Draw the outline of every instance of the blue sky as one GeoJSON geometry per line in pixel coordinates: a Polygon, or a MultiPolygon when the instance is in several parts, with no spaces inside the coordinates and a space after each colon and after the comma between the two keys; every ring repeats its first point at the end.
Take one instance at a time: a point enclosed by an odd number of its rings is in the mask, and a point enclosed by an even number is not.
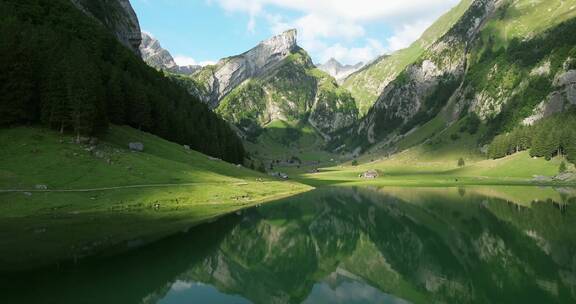
{"type": "Polygon", "coordinates": [[[298,43],[309,52],[315,62],[320,63],[333,57],[344,63],[352,64],[362,61],[366,62],[377,56],[408,46],[414,40],[437,18],[456,4],[459,0],[130,0],[138,15],[142,29],[160,40],[163,47],[170,51],[180,65],[213,62],[221,58],[241,53],[253,47],[261,41],[290,28],[298,29],[298,43]]]}

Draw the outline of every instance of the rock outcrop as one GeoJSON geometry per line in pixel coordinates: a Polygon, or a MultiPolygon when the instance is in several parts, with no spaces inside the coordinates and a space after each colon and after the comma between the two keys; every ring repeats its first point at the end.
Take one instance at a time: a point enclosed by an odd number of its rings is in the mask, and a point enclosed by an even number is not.
{"type": "Polygon", "coordinates": [[[440,39],[431,45],[416,63],[410,65],[393,81],[387,86],[367,115],[357,128],[356,133],[362,136],[371,144],[384,139],[397,129],[404,127],[405,131],[409,131],[411,125],[416,126],[436,116],[441,108],[447,103],[449,97],[455,92],[463,78],[466,68],[466,55],[470,42],[474,40],[484,22],[496,9],[495,0],[476,0],[457,23],[440,39]]]}
{"type": "Polygon", "coordinates": [[[525,125],[531,125],[542,119],[567,110],[571,107],[576,107],[576,70],[570,70],[557,76],[553,83],[553,90],[533,111],[533,115],[524,119],[522,123],[525,125]]]}
{"type": "Polygon", "coordinates": [[[354,65],[344,65],[332,57],[330,60],[325,63],[317,66],[319,69],[327,73],[336,79],[340,83],[350,75],[355,72],[361,69],[365,64],[361,62],[354,65]]]}
{"type": "Polygon", "coordinates": [[[201,69],[202,67],[198,65],[180,66],[175,62],[170,52],[163,48],[158,40],[148,33],[142,32],[142,42],[140,46],[140,50],[143,60],[149,65],[159,70],[162,70],[177,74],[190,75],[201,69]]]}
{"type": "Polygon", "coordinates": [[[381,56],[373,61],[367,64],[358,71],[352,74],[344,80],[343,86],[351,92],[356,101],[362,116],[365,115],[378,99],[389,84],[397,78],[399,74],[405,70],[410,65],[416,62],[419,57],[423,55],[430,46],[447,33],[468,9],[471,4],[475,0],[461,0],[461,2],[451,10],[441,17],[423,33],[421,37],[407,48],[397,51],[391,54],[381,56]]]}
{"type": "Polygon", "coordinates": [[[120,42],[133,51],[138,54],[140,53],[139,48],[142,40],[141,35],[141,30],[137,16],[131,5],[129,0],[102,0],[98,1],[90,0],[70,0],[73,4],[86,14],[98,21],[112,32],[120,42]]]}
{"type": "Polygon", "coordinates": [[[262,41],[259,45],[248,51],[240,55],[226,58],[219,61],[216,65],[205,67],[196,78],[201,87],[199,91],[202,99],[206,102],[213,108],[217,108],[222,98],[247,79],[261,76],[276,67],[294,51],[297,49],[296,30],[289,30],[268,40],[262,41]]]}

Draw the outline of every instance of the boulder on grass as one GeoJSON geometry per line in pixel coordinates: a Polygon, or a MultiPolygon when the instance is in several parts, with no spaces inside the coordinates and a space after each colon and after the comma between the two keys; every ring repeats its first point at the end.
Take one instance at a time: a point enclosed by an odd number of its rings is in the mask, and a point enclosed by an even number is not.
{"type": "Polygon", "coordinates": [[[133,143],[129,143],[129,149],[132,151],[140,152],[144,151],[144,144],[139,142],[135,142],[133,143]]]}

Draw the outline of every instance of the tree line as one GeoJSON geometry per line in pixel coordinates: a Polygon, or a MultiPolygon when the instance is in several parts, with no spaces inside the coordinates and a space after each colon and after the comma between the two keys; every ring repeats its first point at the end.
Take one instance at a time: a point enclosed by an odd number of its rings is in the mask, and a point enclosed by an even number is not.
{"type": "Polygon", "coordinates": [[[531,126],[521,126],[514,129],[510,132],[495,137],[489,146],[488,153],[488,157],[494,159],[501,158],[522,151],[529,150],[532,157],[543,157],[549,160],[553,157],[558,156],[566,156],[570,162],[576,163],[576,111],[569,112],[556,115],[542,120],[531,126]]]}
{"type": "Polygon", "coordinates": [[[45,126],[63,132],[72,132],[78,136],[99,136],[105,133],[110,123],[130,126],[159,136],[171,141],[187,145],[200,152],[232,162],[239,163],[243,161],[245,152],[241,141],[226,122],[221,119],[204,104],[159,72],[149,67],[102,26],[78,10],[67,0],[3,0],[0,5],[0,126],[40,123],[45,126]]]}

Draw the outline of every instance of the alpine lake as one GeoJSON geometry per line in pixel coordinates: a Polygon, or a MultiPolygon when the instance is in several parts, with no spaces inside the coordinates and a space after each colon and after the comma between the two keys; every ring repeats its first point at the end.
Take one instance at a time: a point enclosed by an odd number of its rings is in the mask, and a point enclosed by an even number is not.
{"type": "Polygon", "coordinates": [[[482,303],[576,303],[576,189],[511,186],[491,187],[417,188],[327,187],[238,212],[134,249],[31,270],[6,272],[0,279],[3,303],[231,303],[482,303]]]}

